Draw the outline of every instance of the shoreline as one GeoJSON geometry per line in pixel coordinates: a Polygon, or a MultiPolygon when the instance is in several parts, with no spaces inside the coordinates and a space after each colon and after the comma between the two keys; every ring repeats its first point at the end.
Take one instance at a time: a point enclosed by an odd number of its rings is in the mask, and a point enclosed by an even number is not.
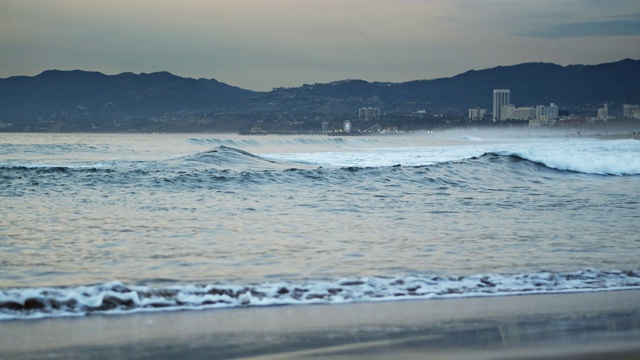
{"type": "Polygon", "coordinates": [[[587,136],[589,137],[593,137],[598,139],[611,140],[632,139],[636,140],[640,140],[640,133],[630,133],[626,134],[599,134],[591,136],[587,136]]]}
{"type": "Polygon", "coordinates": [[[37,320],[13,320],[0,322],[0,358],[19,358],[34,359],[53,356],[70,359],[103,358],[111,357],[168,359],[175,358],[208,359],[246,358],[263,359],[334,359],[353,358],[382,359],[393,357],[403,359],[424,358],[425,354],[437,359],[517,358],[537,359],[552,358],[581,359],[600,359],[614,354],[618,358],[640,355],[640,346],[636,343],[640,332],[640,290],[626,290],[584,293],[548,294],[428,300],[413,300],[355,303],[336,305],[311,305],[260,307],[149,313],[126,315],[99,315],[80,318],[53,318],[37,320]]]}

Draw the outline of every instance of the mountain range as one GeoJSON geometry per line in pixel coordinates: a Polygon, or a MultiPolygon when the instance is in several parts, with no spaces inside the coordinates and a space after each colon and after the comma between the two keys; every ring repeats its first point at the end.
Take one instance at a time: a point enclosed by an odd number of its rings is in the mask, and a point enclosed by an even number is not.
{"type": "Polygon", "coordinates": [[[9,113],[15,116],[46,116],[55,112],[72,110],[78,107],[90,109],[98,114],[119,115],[152,115],[186,110],[194,111],[225,106],[232,106],[238,103],[239,99],[253,95],[254,92],[227,85],[214,80],[183,78],[166,72],[146,73],[139,74],[125,73],[111,76],[100,73],[76,70],[72,71],[48,70],[34,77],[18,76],[0,80],[0,113],[9,113]]]}
{"type": "MultiPolygon", "coordinates": [[[[343,115],[356,114],[359,107],[380,107],[383,112],[397,114],[421,110],[437,112],[446,111],[463,115],[471,107],[491,108],[493,88],[506,88],[511,90],[511,102],[518,106],[524,106],[554,103],[565,109],[591,108],[603,104],[640,103],[640,60],[625,59],[620,61],[595,65],[576,65],[562,66],[550,63],[526,63],[480,70],[471,70],[452,77],[396,83],[347,80],[289,88],[277,88],[267,92],[259,92],[243,89],[211,79],[196,79],[180,77],[166,72],[108,75],[97,72],[48,70],[32,77],[18,76],[0,79],[0,130],[17,131],[49,128],[55,124],[66,124],[68,129],[84,130],[97,127],[96,122],[121,124],[133,121],[145,123],[161,121],[165,123],[176,117],[184,119],[185,115],[228,118],[232,115],[247,117],[261,117],[267,114],[292,114],[343,115]]],[[[130,124],[125,127],[130,130],[137,128],[137,124],[130,124]]]]}
{"type": "Polygon", "coordinates": [[[466,109],[473,107],[492,108],[492,89],[504,88],[511,90],[511,100],[517,106],[548,104],[552,102],[565,107],[580,107],[586,104],[619,103],[640,103],[640,88],[637,84],[640,74],[640,60],[625,59],[617,62],[594,65],[576,65],[562,66],[550,63],[527,63],[510,66],[503,66],[482,70],[471,70],[453,77],[428,80],[419,80],[400,83],[390,83],[368,82],[360,80],[347,80],[324,84],[306,85],[299,88],[285,89],[276,89],[262,96],[267,97],[282,93],[291,95],[337,99],[366,99],[380,103],[381,107],[392,108],[391,104],[418,104],[432,107],[466,109]]]}

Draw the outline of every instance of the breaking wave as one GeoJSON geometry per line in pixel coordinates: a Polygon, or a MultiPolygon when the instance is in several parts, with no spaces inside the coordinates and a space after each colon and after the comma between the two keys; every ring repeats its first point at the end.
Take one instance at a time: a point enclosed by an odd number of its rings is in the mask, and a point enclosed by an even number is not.
{"type": "Polygon", "coordinates": [[[347,303],[352,302],[385,301],[412,299],[436,299],[529,294],[546,294],[570,292],[601,291],[640,289],[640,271],[600,271],[593,269],[572,272],[544,272],[508,275],[486,274],[466,276],[432,276],[370,277],[345,278],[334,281],[264,283],[256,285],[178,285],[161,288],[127,285],[120,282],[113,282],[97,285],[73,287],[12,289],[0,291],[0,320],[71,316],[82,316],[94,314],[123,314],[135,312],[149,312],[167,310],[195,310],[215,308],[258,306],[347,303]]]}
{"type": "Polygon", "coordinates": [[[10,163],[0,164],[0,189],[15,195],[23,194],[31,188],[35,191],[62,190],[70,186],[84,186],[93,187],[104,185],[118,187],[129,186],[136,187],[161,188],[171,191],[190,188],[219,188],[223,186],[290,184],[302,187],[315,186],[320,182],[337,186],[344,184],[355,184],[359,186],[366,182],[373,188],[380,188],[394,184],[400,185],[408,181],[427,184],[434,183],[447,187],[468,185],[485,187],[496,185],[496,176],[502,176],[501,181],[508,185],[515,175],[533,181],[543,173],[556,172],[555,176],[563,176],[563,172],[619,176],[640,175],[640,156],[632,156],[627,153],[604,155],[582,155],[573,157],[541,151],[490,152],[457,160],[441,161],[424,165],[411,165],[361,166],[327,167],[320,166],[311,161],[290,161],[259,156],[243,150],[222,145],[208,151],[162,161],[121,161],[75,164],[32,164],[10,163]]]}
{"type": "Polygon", "coordinates": [[[553,151],[542,151],[534,149],[515,151],[496,152],[497,155],[515,156],[530,161],[542,164],[549,168],[582,173],[587,174],[624,176],[625,175],[640,175],[640,154],[635,148],[610,150],[604,148],[599,151],[583,151],[567,152],[566,150],[560,149],[553,151]]]}

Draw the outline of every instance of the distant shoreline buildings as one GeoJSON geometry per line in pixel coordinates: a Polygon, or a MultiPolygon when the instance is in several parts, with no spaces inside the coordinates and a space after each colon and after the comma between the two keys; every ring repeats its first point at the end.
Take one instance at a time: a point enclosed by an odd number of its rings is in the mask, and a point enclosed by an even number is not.
{"type": "Polygon", "coordinates": [[[627,104],[623,104],[623,118],[636,119],[640,119],[640,105],[627,104]]]}
{"type": "MultiPolygon", "coordinates": [[[[517,107],[511,103],[510,94],[510,89],[493,89],[493,111],[492,116],[493,122],[512,120],[529,121],[529,126],[553,125],[559,118],[559,107],[552,102],[549,106],[543,105],[532,106],[526,107],[517,107]]],[[[475,109],[469,109],[469,118],[472,119],[472,114],[476,114],[475,109]]]]}
{"type": "MultiPolygon", "coordinates": [[[[544,125],[555,125],[558,121],[569,120],[574,120],[574,118],[561,118],[559,108],[554,102],[549,105],[542,105],[522,107],[517,107],[511,103],[511,93],[510,89],[493,89],[493,107],[492,118],[493,122],[514,121],[528,121],[530,127],[538,127],[544,125]]],[[[608,104],[604,103],[603,107],[597,109],[596,117],[582,118],[589,122],[601,121],[605,122],[614,117],[610,116],[608,104]]],[[[623,118],[632,119],[640,119],[640,105],[630,104],[623,104],[623,118]]],[[[486,114],[486,109],[478,108],[469,108],[469,120],[482,120],[486,114]]]]}

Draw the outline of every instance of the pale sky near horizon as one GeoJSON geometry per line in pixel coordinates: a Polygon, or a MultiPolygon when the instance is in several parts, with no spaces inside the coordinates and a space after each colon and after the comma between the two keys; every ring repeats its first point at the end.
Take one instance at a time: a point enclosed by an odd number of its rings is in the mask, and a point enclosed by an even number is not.
{"type": "Polygon", "coordinates": [[[465,71],[526,62],[553,62],[561,65],[611,62],[627,58],[640,59],[640,0],[630,0],[283,0],[0,0],[0,78],[18,75],[32,76],[49,69],[99,71],[107,74],[167,71],[180,76],[198,78],[213,78],[232,85],[254,90],[262,90],[347,79],[396,82],[454,76],[465,71]]]}

